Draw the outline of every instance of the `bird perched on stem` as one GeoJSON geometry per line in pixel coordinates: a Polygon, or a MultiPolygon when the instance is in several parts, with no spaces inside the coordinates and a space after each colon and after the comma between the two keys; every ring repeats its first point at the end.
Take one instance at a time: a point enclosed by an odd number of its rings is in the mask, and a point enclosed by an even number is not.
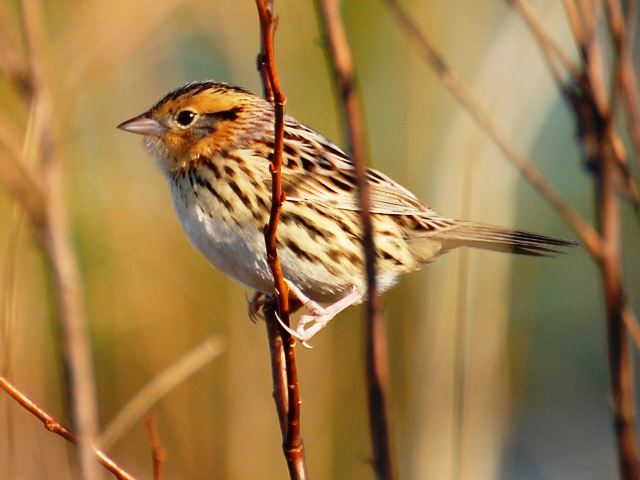
{"type": "MultiPolygon", "coordinates": [[[[192,82],[170,92],[149,110],[119,125],[121,129],[144,136],[146,148],[154,157],[169,181],[175,209],[183,227],[192,242],[213,265],[234,279],[265,294],[274,293],[273,278],[267,262],[263,230],[269,219],[271,196],[271,178],[269,166],[274,146],[274,111],[271,104],[239,87],[213,81],[192,82]]],[[[322,135],[287,115],[284,122],[282,182],[286,196],[277,233],[279,254],[285,279],[292,294],[309,312],[302,316],[293,334],[303,342],[307,341],[342,310],[364,299],[365,281],[361,223],[355,189],[354,166],[349,156],[322,135]]],[[[504,252],[537,256],[555,252],[555,248],[574,244],[565,240],[483,224],[446,218],[424,205],[408,190],[378,171],[369,168],[367,173],[371,202],[371,215],[375,234],[378,284],[382,292],[395,284],[400,275],[416,270],[454,248],[465,246],[504,252]]]]}

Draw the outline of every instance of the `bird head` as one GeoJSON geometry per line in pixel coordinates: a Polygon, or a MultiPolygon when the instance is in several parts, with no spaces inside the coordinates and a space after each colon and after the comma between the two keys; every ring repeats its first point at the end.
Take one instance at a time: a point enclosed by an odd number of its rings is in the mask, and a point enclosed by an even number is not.
{"type": "Polygon", "coordinates": [[[223,151],[242,147],[243,143],[251,141],[249,133],[255,130],[255,122],[272,112],[270,105],[246,90],[227,84],[210,81],[190,83],[170,92],[149,110],[118,125],[120,129],[145,136],[146,148],[155,156],[165,173],[171,174],[184,169],[201,157],[211,158],[223,151]]]}

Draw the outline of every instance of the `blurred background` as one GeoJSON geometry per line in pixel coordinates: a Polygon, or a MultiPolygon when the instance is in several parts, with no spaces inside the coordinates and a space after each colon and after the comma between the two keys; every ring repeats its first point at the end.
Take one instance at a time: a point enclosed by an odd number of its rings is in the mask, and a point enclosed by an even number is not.
{"type": "MultiPolygon", "coordinates": [[[[255,66],[259,29],[254,3],[248,0],[82,1],[43,1],[49,81],[62,140],[69,207],[89,314],[101,422],[104,428],[141,387],[212,334],[225,344],[224,352],[164,396],[153,408],[166,457],[167,478],[280,479],[287,475],[273,402],[265,327],[248,321],[247,302],[251,292],[215,271],[188,242],[174,215],[166,182],[144,151],[140,139],[115,129],[117,124],[147,109],[169,90],[186,81],[211,78],[261,91],[255,66]]],[[[580,246],[557,258],[512,258],[495,253],[457,250],[403,281],[383,298],[391,361],[390,411],[399,478],[500,479],[614,478],[616,471],[609,393],[604,314],[598,273],[585,251],[580,246]]],[[[442,214],[509,226],[569,239],[576,238],[551,208],[532,190],[439,83],[379,0],[344,1],[345,24],[352,44],[366,116],[371,164],[393,177],[442,214]]],[[[520,150],[525,151],[576,208],[591,219],[593,199],[591,181],[581,167],[574,122],[549,75],[537,47],[520,17],[503,2],[408,0],[403,3],[520,150]]],[[[312,478],[372,479],[363,361],[361,308],[351,308],[314,339],[314,350],[298,349],[303,408],[302,429],[312,478]]],[[[43,257],[13,199],[0,190],[0,360],[3,373],[54,416],[66,422],[60,352],[43,257]]],[[[343,146],[343,138],[312,1],[276,0],[280,21],[276,39],[277,62],[290,113],[343,146]]],[[[0,477],[14,479],[69,478],[69,447],[6,397],[0,394],[0,477]]],[[[108,449],[115,460],[141,478],[151,478],[151,461],[143,422],[138,422],[108,449]]],[[[640,244],[634,215],[625,205],[625,279],[634,309],[640,309],[640,244]]],[[[572,57],[576,57],[561,1],[530,0],[547,29],[572,57]]],[[[0,110],[18,132],[25,132],[30,118],[7,81],[0,76],[0,110]]],[[[19,1],[11,0],[0,6],[11,28],[6,34],[21,46],[19,1]]]]}

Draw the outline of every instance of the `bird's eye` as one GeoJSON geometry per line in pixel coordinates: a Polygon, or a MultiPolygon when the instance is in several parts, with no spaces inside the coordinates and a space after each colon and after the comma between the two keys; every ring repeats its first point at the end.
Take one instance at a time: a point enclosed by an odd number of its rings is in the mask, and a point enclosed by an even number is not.
{"type": "Polygon", "coordinates": [[[190,110],[182,110],[177,114],[176,119],[177,123],[182,126],[185,127],[189,126],[194,120],[196,116],[196,113],[190,110]]]}

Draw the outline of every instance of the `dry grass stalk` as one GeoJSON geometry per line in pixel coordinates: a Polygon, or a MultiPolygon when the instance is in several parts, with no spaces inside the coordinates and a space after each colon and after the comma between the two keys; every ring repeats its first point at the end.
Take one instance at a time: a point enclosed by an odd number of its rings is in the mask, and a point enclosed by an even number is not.
{"type": "MultiPolygon", "coordinates": [[[[75,445],[79,444],[79,438],[61,424],[45,411],[37,405],[21,392],[16,387],[3,377],[0,377],[0,388],[2,389],[13,398],[26,410],[42,421],[46,429],[65,439],[69,442],[75,445]]],[[[135,480],[135,478],[120,467],[109,457],[94,445],[90,442],[89,446],[91,453],[97,460],[119,480],[135,480]]]]}
{"type": "Polygon", "coordinates": [[[433,69],[441,82],[487,134],[510,162],[518,169],[528,183],[533,187],[553,206],[556,211],[580,238],[586,248],[591,252],[595,254],[601,250],[599,236],[593,226],[588,222],[569,204],[562,198],[560,194],[541,171],[524,155],[513,146],[497,124],[487,109],[483,108],[445,59],[426,37],[396,0],[385,0],[395,18],[409,39],[425,59],[426,63],[433,69]]]}
{"type": "Polygon", "coordinates": [[[368,184],[366,180],[366,154],[364,144],[363,116],[361,112],[354,82],[354,68],[350,49],[339,10],[341,3],[337,0],[317,0],[321,28],[328,41],[327,52],[339,96],[349,146],[348,151],[354,163],[360,213],[363,227],[363,246],[365,257],[367,288],[367,300],[365,308],[365,359],[369,404],[369,418],[373,450],[373,462],[377,478],[382,479],[390,479],[394,478],[390,442],[386,398],[388,386],[388,364],[386,338],[383,321],[379,312],[379,297],[377,293],[376,268],[376,253],[370,209],[370,201],[368,184]]]}
{"type": "Polygon", "coordinates": [[[635,425],[633,381],[628,327],[637,338],[635,316],[628,305],[621,274],[619,192],[625,192],[636,210],[640,212],[640,190],[627,163],[627,155],[615,125],[615,99],[621,96],[627,116],[628,127],[636,152],[638,148],[637,134],[639,130],[637,88],[629,57],[633,21],[623,22],[623,17],[636,18],[638,1],[630,2],[625,16],[620,0],[607,0],[608,25],[616,55],[611,84],[611,93],[607,91],[603,58],[604,40],[598,35],[603,16],[600,3],[564,0],[566,13],[581,60],[579,67],[573,64],[546,32],[527,3],[522,0],[509,0],[517,9],[531,30],[561,91],[574,111],[586,169],[593,175],[596,194],[596,225],[590,224],[562,199],[543,174],[533,167],[525,157],[515,151],[499,131],[493,119],[474,99],[443,58],[425,37],[395,0],[385,0],[408,36],[420,50],[442,82],[528,180],[556,210],[570,227],[578,234],[600,270],[606,307],[614,419],[621,479],[638,479],[640,475],[635,425]]]}
{"type": "Polygon", "coordinates": [[[155,415],[150,415],[145,422],[146,431],[152,458],[153,480],[162,480],[163,476],[163,466],[166,460],[166,452],[161,443],[157,427],[155,415]]]}
{"type": "Polygon", "coordinates": [[[101,447],[108,451],[112,446],[162,398],[169,392],[221,354],[224,349],[222,342],[219,338],[212,336],[174,362],[156,376],[135,394],[120,411],[99,436],[97,442],[101,447]]]}
{"type": "MultiPolygon", "coordinates": [[[[43,29],[39,1],[23,0],[22,5],[22,29],[26,43],[26,61],[6,52],[13,52],[8,35],[2,35],[2,71],[32,114],[32,134],[26,143],[37,158],[39,175],[29,172],[8,135],[9,129],[2,127],[2,141],[11,153],[1,158],[0,175],[6,186],[26,212],[48,262],[60,322],[62,326],[63,364],[69,380],[69,401],[74,429],[78,433],[80,471],[84,479],[94,480],[98,475],[90,443],[97,431],[97,404],[90,343],[87,329],[83,290],[80,279],[78,261],[70,240],[70,229],[64,189],[63,159],[60,152],[58,126],[49,83],[50,77],[45,66],[47,56],[45,50],[46,41],[43,29]]],[[[6,22],[6,12],[1,11],[0,22],[6,22]]]]}

